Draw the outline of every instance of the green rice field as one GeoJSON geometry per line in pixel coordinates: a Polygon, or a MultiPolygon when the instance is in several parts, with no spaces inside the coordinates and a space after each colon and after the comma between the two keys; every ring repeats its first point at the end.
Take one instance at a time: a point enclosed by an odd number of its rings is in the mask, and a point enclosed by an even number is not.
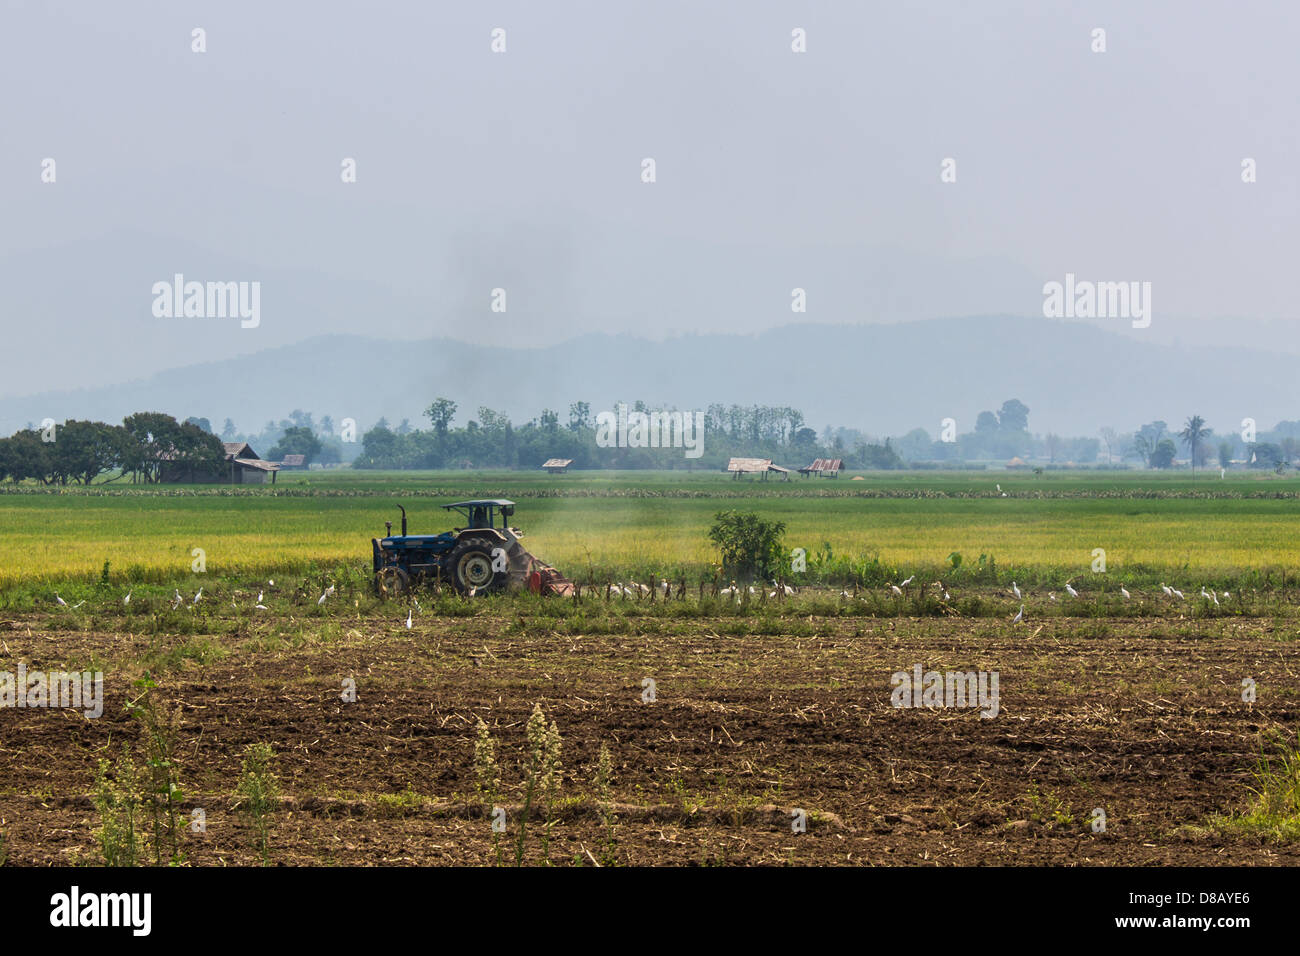
{"type": "Polygon", "coordinates": [[[597,472],[553,476],[503,472],[340,472],[284,473],[274,487],[96,485],[54,490],[23,485],[0,492],[0,587],[100,579],[107,561],[110,581],[163,582],[190,575],[194,549],[202,549],[208,574],[261,576],[352,564],[360,571],[369,563],[369,538],[383,535],[385,519],[399,525],[398,503],[408,508],[411,532],[442,532],[455,522],[437,505],[471,497],[508,497],[519,503],[513,520],[532,551],[578,581],[624,576],[710,576],[717,556],[706,536],[716,512],[727,509],[749,510],[785,523],[787,547],[807,549],[812,577],[869,583],[897,572],[974,573],[982,567],[991,580],[1044,581],[1093,578],[1094,549],[1105,549],[1107,581],[1240,580],[1243,575],[1281,580],[1300,566],[1300,480],[1271,474],[1234,476],[1117,472],[1021,474],[1004,472],[880,473],[834,479],[734,480],[719,473],[597,472]]]}

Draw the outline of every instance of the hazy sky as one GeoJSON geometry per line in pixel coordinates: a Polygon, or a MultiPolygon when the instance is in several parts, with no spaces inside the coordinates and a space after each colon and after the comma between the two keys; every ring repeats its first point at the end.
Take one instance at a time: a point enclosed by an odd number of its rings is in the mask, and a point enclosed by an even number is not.
{"type": "Polygon", "coordinates": [[[561,3],[3,2],[0,23],[0,276],[6,295],[1,395],[128,380],[165,368],[292,343],[328,331],[534,344],[599,330],[657,336],[687,331],[737,332],[800,322],[855,323],[994,313],[1041,314],[1043,283],[1065,277],[1152,282],[1153,326],[1137,332],[1122,318],[1099,323],[1128,334],[1300,351],[1296,308],[1300,6],[1271,3],[561,3]],[[155,319],[149,286],[180,271],[189,279],[262,281],[261,325],[247,330],[231,319],[155,319]],[[807,288],[808,313],[791,313],[790,289],[807,288]],[[507,289],[507,313],[489,311],[494,287],[507,289]],[[343,158],[356,158],[357,183],[340,182],[343,158]],[[791,52],[791,30],[807,30],[807,53],[791,52]],[[957,182],[939,181],[944,158],[956,159],[957,182]],[[1244,157],[1257,161],[1257,183],[1241,182],[1244,157]],[[57,182],[41,183],[41,161],[56,160],[57,182]],[[191,52],[193,28],[205,29],[207,53],[191,52]],[[643,158],[655,159],[657,182],[641,182],[643,158]],[[506,30],[506,53],[490,51],[495,27],[506,30]],[[1106,29],[1106,53],[1091,52],[1095,27],[1106,29]]]}

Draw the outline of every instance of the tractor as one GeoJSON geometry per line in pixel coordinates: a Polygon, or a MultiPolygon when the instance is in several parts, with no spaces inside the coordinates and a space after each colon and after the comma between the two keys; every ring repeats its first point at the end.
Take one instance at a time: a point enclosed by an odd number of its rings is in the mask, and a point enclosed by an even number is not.
{"type": "Polygon", "coordinates": [[[406,510],[401,505],[401,535],[392,535],[392,522],[386,522],[386,537],[372,540],[375,589],[383,596],[406,594],[419,583],[449,584],[462,594],[470,597],[502,591],[512,586],[525,586],[535,593],[550,595],[573,594],[574,585],[555,569],[533,557],[520,543],[523,533],[507,523],[514,512],[514,502],[503,499],[481,499],[442,505],[445,510],[459,512],[465,525],[440,534],[408,535],[406,510]]]}

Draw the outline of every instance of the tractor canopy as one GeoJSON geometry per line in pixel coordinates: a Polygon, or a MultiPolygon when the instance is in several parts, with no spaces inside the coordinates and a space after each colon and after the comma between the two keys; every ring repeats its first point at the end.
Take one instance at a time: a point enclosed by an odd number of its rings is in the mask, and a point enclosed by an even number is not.
{"type": "Polygon", "coordinates": [[[496,516],[499,512],[501,518],[499,528],[504,531],[508,526],[508,519],[514,512],[515,502],[504,499],[480,499],[442,505],[445,510],[455,510],[465,516],[466,520],[465,530],[472,529],[489,529],[497,527],[496,516]]]}

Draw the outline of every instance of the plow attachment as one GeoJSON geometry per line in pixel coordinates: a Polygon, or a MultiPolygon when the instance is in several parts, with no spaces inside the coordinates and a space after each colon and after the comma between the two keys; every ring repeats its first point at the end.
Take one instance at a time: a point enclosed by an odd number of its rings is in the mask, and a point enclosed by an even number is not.
{"type": "Polygon", "coordinates": [[[556,569],[539,560],[533,555],[516,544],[511,554],[511,578],[523,584],[533,593],[545,596],[572,596],[576,586],[556,569]]]}

